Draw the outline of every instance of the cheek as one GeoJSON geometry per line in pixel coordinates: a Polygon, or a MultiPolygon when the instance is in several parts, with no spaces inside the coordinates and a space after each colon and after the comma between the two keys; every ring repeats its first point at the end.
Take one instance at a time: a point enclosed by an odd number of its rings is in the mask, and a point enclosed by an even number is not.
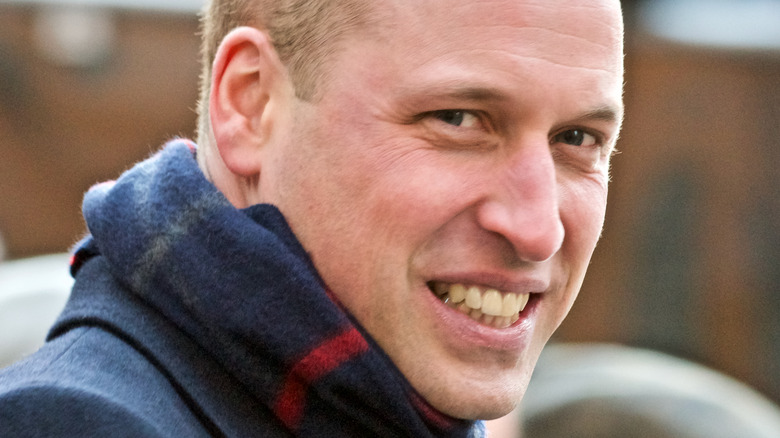
{"type": "Polygon", "coordinates": [[[565,230],[565,238],[563,250],[567,265],[571,272],[571,281],[581,282],[602,230],[606,208],[607,190],[606,182],[602,182],[598,180],[587,180],[573,184],[563,185],[560,193],[561,205],[561,217],[565,230]]]}
{"type": "Polygon", "coordinates": [[[412,138],[397,136],[393,137],[377,135],[372,142],[350,156],[351,164],[345,175],[354,194],[352,200],[368,209],[365,213],[383,223],[387,227],[403,230],[406,234],[431,232],[428,228],[445,219],[452,210],[457,210],[467,196],[465,192],[466,184],[469,179],[457,162],[447,155],[433,149],[425,142],[412,138]]]}
{"type": "Polygon", "coordinates": [[[556,297],[558,311],[556,316],[555,327],[559,325],[568,313],[574,303],[583,282],[593,251],[600,236],[603,224],[606,205],[607,185],[598,180],[587,179],[560,185],[560,212],[565,231],[565,238],[561,253],[562,264],[557,268],[562,269],[562,293],[556,297]]]}

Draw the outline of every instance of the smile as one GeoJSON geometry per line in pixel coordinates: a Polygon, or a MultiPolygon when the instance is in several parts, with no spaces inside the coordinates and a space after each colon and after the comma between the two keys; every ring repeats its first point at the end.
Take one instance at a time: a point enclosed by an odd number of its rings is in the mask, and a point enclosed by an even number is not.
{"type": "Polygon", "coordinates": [[[530,293],[518,293],[504,292],[489,288],[482,288],[478,286],[468,286],[461,284],[450,284],[439,282],[433,282],[429,286],[439,299],[448,306],[468,316],[472,319],[484,325],[500,329],[507,328],[519,320],[519,314],[525,309],[530,297],[530,293]]]}

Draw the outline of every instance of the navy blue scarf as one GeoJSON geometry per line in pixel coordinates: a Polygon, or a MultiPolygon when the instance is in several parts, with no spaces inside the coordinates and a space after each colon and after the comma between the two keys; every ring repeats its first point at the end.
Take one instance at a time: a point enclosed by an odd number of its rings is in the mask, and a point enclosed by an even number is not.
{"type": "Polygon", "coordinates": [[[258,205],[239,211],[203,176],[194,158],[196,146],[182,139],[169,143],[161,152],[125,173],[115,182],[96,186],[84,197],[84,215],[91,234],[77,250],[72,269],[75,273],[84,260],[98,252],[107,258],[113,277],[199,343],[279,419],[292,434],[303,436],[336,436],[346,421],[374,436],[451,436],[476,437],[484,435],[484,424],[452,419],[434,410],[418,396],[388,358],[327,291],[307,255],[275,206],[258,205]]]}

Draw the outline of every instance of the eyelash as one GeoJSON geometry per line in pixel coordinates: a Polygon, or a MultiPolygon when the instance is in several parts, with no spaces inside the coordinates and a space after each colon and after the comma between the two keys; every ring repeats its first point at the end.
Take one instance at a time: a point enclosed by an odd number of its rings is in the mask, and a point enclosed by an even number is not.
{"type": "Polygon", "coordinates": [[[445,120],[446,116],[461,117],[461,123],[463,123],[463,118],[470,116],[474,119],[474,123],[482,123],[482,116],[478,113],[473,111],[457,109],[449,109],[447,110],[440,110],[434,111],[424,114],[424,116],[430,116],[446,124],[456,128],[470,128],[474,126],[465,126],[453,124],[445,120]]]}
{"type": "Polygon", "coordinates": [[[568,142],[560,138],[568,133],[578,132],[585,136],[589,136],[593,138],[593,143],[594,143],[591,147],[602,147],[605,143],[604,136],[600,133],[591,131],[591,130],[579,127],[570,127],[560,131],[556,134],[552,136],[551,140],[551,144],[557,143],[561,143],[573,146],[580,147],[589,147],[582,144],[572,144],[568,142]]]}
{"type": "MultiPolygon", "coordinates": [[[[559,131],[551,137],[550,144],[560,143],[580,148],[592,148],[603,149],[606,144],[606,140],[603,134],[583,127],[574,126],[563,129],[559,131]],[[593,145],[572,144],[561,139],[561,136],[574,132],[578,132],[585,136],[589,136],[593,138],[593,145]]],[[[474,128],[474,126],[463,126],[450,123],[444,119],[454,116],[457,117],[462,117],[469,115],[474,118],[475,123],[485,125],[484,116],[479,112],[470,110],[458,109],[446,109],[444,110],[437,110],[425,113],[420,116],[422,118],[429,117],[435,119],[444,124],[456,129],[461,128],[465,129],[474,128]]]]}

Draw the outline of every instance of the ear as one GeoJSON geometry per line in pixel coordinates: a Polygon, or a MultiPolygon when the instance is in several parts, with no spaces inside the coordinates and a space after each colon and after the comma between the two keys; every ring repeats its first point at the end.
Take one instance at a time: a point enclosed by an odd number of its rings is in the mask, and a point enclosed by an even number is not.
{"type": "Polygon", "coordinates": [[[270,100],[283,97],[278,92],[278,87],[287,80],[286,72],[266,33],[252,27],[239,27],[230,32],[222,41],[215,57],[212,73],[209,107],[212,128],[217,149],[226,167],[237,176],[252,178],[260,174],[263,146],[270,140],[275,112],[286,106],[270,104],[270,100]]]}

